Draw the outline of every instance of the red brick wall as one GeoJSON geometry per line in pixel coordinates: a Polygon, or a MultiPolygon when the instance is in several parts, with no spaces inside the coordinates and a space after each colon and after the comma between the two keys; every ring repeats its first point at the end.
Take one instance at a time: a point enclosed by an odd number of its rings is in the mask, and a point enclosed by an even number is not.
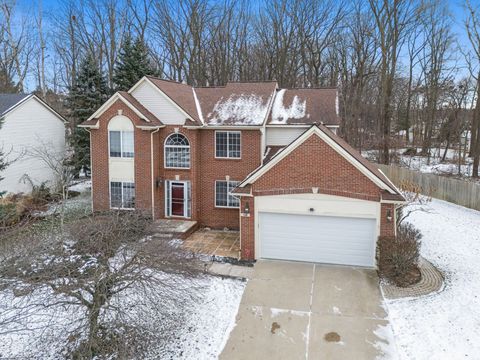
{"type": "Polygon", "coordinates": [[[247,260],[253,260],[255,257],[255,246],[254,241],[255,237],[254,214],[255,214],[254,201],[254,197],[242,197],[241,200],[240,228],[241,240],[241,258],[247,260]],[[245,208],[246,203],[248,203],[250,211],[249,216],[245,216],[247,215],[242,213],[245,208]]]}
{"type": "MultiPolygon", "coordinates": [[[[380,201],[381,189],[317,136],[312,136],[267,172],[252,185],[252,192],[254,196],[260,196],[299,193],[312,193],[312,187],[318,187],[320,193],[361,199],[373,201],[380,201]]],[[[241,217],[241,250],[242,258],[246,260],[253,260],[255,255],[254,236],[255,223],[253,207],[254,198],[244,197],[241,204],[248,200],[252,210],[250,217],[241,217]]],[[[380,235],[395,235],[395,221],[387,222],[387,210],[389,209],[393,217],[394,204],[381,204],[380,235]]]]}
{"type": "MultiPolygon", "coordinates": [[[[215,130],[186,129],[178,125],[171,125],[160,129],[153,133],[153,168],[155,208],[154,213],[155,218],[165,218],[165,180],[175,180],[178,174],[179,180],[191,181],[192,219],[198,221],[201,225],[216,228],[228,227],[239,229],[238,209],[215,208],[215,180],[223,180],[228,175],[230,179],[240,181],[261,164],[261,134],[259,130],[242,131],[241,144],[242,150],[241,159],[215,159],[215,130]],[[164,142],[169,135],[175,132],[175,128],[189,139],[191,150],[191,169],[164,169],[164,142]]],[[[112,117],[116,116],[119,109],[136,125],[145,124],[132,110],[121,101],[116,101],[99,119],[99,129],[91,129],[93,204],[94,211],[109,210],[108,137],[108,123],[112,117]]],[[[136,200],[137,208],[152,211],[151,137],[153,130],[142,130],[135,128],[135,170],[136,200]]]]}
{"type": "Polygon", "coordinates": [[[258,195],[273,195],[288,192],[311,192],[311,187],[318,187],[320,193],[377,201],[380,197],[380,190],[375,184],[344,158],[317,136],[313,135],[272,168],[253,184],[253,194],[258,195]]]}
{"type": "Polygon", "coordinates": [[[395,221],[396,223],[395,212],[394,210],[395,208],[394,204],[385,203],[381,203],[381,217],[380,236],[395,236],[396,232],[395,230],[396,226],[395,221]],[[390,216],[392,217],[392,221],[388,221],[387,219],[388,211],[390,211],[390,216]]]}
{"type": "MultiPolygon", "coordinates": [[[[108,125],[109,122],[113,117],[118,115],[118,110],[122,110],[122,115],[127,117],[136,125],[141,125],[146,123],[138,117],[138,115],[122,102],[118,99],[109,109],[103,113],[99,119],[99,129],[91,129],[91,136],[92,171],[93,205],[94,211],[104,211],[110,209],[109,190],[109,172],[108,125]]],[[[135,128],[134,132],[135,140],[135,154],[134,158],[135,168],[135,188],[136,204],[139,209],[151,211],[151,173],[150,150],[150,131],[143,130],[135,128]]]]}
{"type": "Polygon", "coordinates": [[[232,181],[242,181],[250,173],[261,164],[261,134],[259,130],[246,130],[242,131],[241,140],[241,159],[215,159],[215,130],[201,130],[200,134],[199,155],[200,153],[199,194],[199,209],[198,218],[201,225],[208,226],[214,228],[221,228],[226,227],[234,229],[239,229],[239,210],[236,208],[232,209],[215,207],[215,180],[223,180],[228,175],[232,181]]]}

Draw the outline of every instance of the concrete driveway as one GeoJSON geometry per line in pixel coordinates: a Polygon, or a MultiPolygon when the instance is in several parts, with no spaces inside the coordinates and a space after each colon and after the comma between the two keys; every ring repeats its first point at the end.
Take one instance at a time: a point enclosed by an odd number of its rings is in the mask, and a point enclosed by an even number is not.
{"type": "Polygon", "coordinates": [[[393,342],[393,335],[383,305],[383,299],[379,290],[377,274],[374,270],[349,267],[278,261],[260,261],[255,264],[253,276],[248,282],[238,312],[235,326],[220,357],[220,359],[348,359],[386,359],[395,358],[395,346],[393,342]]]}

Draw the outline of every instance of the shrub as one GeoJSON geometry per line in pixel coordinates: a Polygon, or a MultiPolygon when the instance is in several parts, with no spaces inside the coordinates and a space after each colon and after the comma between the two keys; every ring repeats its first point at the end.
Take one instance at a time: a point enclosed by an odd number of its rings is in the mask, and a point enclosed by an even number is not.
{"type": "Polygon", "coordinates": [[[0,230],[7,227],[11,226],[19,222],[21,218],[21,213],[20,215],[17,211],[17,207],[15,203],[6,202],[2,202],[1,204],[0,202],[0,230]]]}
{"type": "Polygon", "coordinates": [[[421,276],[418,266],[418,262],[420,253],[420,240],[422,236],[420,231],[410,224],[406,223],[398,227],[396,236],[379,237],[378,248],[378,264],[380,275],[397,285],[403,287],[411,285],[419,281],[421,276]]]}
{"type": "Polygon", "coordinates": [[[415,156],[417,153],[417,149],[415,148],[408,148],[404,151],[403,155],[410,156],[415,156]]]}

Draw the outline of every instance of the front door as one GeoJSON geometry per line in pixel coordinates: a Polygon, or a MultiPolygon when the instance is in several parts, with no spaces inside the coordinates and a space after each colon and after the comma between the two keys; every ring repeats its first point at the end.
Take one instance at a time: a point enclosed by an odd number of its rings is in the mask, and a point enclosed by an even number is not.
{"type": "Polygon", "coordinates": [[[185,183],[181,182],[171,182],[171,216],[178,216],[185,217],[185,183]]]}

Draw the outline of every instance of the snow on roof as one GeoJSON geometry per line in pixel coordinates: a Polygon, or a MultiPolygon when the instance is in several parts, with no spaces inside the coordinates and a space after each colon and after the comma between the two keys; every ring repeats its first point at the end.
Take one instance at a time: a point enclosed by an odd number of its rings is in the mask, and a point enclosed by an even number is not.
{"type": "Polygon", "coordinates": [[[210,119],[210,125],[222,125],[226,123],[233,125],[262,125],[267,115],[269,102],[265,102],[263,98],[255,94],[242,94],[239,95],[235,94],[230,95],[226,100],[223,96],[215,105],[211,113],[207,114],[210,119]]]}
{"type": "Polygon", "coordinates": [[[272,109],[272,117],[271,124],[286,124],[288,119],[300,119],[306,117],[306,100],[301,101],[297,95],[294,96],[291,104],[287,107],[285,107],[284,102],[284,96],[287,89],[280,89],[276,95],[272,109]]]}

